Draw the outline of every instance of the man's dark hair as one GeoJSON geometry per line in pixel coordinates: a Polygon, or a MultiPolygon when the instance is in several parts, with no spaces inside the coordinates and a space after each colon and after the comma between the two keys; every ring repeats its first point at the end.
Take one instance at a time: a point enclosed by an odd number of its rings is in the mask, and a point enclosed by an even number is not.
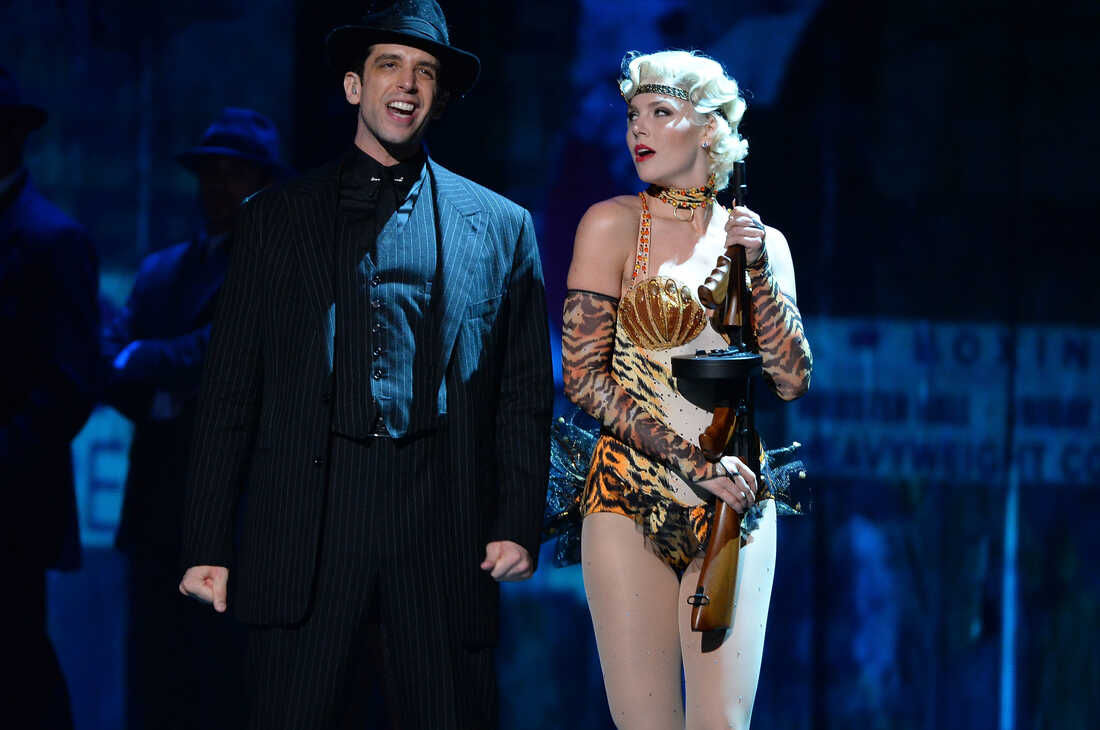
{"type": "MultiPolygon", "coordinates": [[[[374,45],[367,48],[363,53],[353,57],[357,60],[351,64],[345,71],[355,73],[363,81],[365,74],[365,67],[366,61],[369,57],[374,45]]],[[[449,98],[449,93],[442,81],[446,71],[442,64],[440,64],[436,81],[437,89],[442,94],[446,94],[449,98]]]]}

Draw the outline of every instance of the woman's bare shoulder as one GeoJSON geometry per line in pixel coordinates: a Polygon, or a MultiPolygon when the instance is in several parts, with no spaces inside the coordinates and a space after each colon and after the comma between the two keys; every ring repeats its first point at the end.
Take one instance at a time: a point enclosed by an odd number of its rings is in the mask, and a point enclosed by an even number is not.
{"type": "Polygon", "coordinates": [[[603,237],[609,234],[624,233],[631,233],[636,230],[640,207],[639,199],[635,196],[622,195],[597,202],[588,208],[578,226],[578,238],[584,233],[599,235],[603,237]]]}
{"type": "Polygon", "coordinates": [[[632,258],[636,243],[640,205],[636,196],[617,196],[594,204],[587,210],[578,225],[574,245],[573,258],[568,277],[568,287],[595,291],[618,297],[625,265],[632,258]]]}

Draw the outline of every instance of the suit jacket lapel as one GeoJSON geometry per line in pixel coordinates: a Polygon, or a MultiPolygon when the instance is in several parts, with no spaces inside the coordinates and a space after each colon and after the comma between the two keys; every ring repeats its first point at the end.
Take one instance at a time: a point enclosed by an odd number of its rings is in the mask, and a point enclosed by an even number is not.
{"type": "MultiPolygon", "coordinates": [[[[334,301],[333,282],[334,248],[338,210],[338,196],[339,162],[322,169],[308,179],[301,179],[299,190],[288,190],[284,197],[289,213],[285,220],[294,221],[295,230],[290,231],[289,235],[309,297],[309,310],[318,316],[318,323],[322,325],[328,320],[330,307],[334,301]]],[[[266,224],[273,227],[279,224],[275,221],[267,221],[266,224]]],[[[284,237],[274,236],[275,245],[284,237]]],[[[272,251],[269,255],[278,256],[278,251],[272,251]]]]}
{"type": "Polygon", "coordinates": [[[439,354],[440,379],[450,360],[457,333],[466,312],[473,283],[476,279],[474,269],[485,233],[485,213],[470,193],[463,180],[428,159],[434,184],[440,237],[440,260],[441,282],[437,290],[439,294],[440,329],[439,354]]]}
{"type": "MultiPolygon", "coordinates": [[[[440,241],[439,256],[440,282],[432,288],[433,304],[439,313],[439,370],[435,382],[439,383],[450,359],[458,331],[468,305],[473,283],[476,279],[474,268],[486,234],[486,214],[471,194],[465,181],[428,158],[428,162],[440,241]]],[[[294,221],[295,229],[289,235],[309,296],[309,310],[315,313],[332,364],[334,327],[333,292],[334,247],[338,209],[338,186],[340,163],[335,163],[300,181],[298,190],[288,190],[284,197],[289,213],[285,220],[294,221]]],[[[417,205],[412,214],[432,215],[432,208],[417,205]]],[[[278,222],[266,220],[266,225],[274,227],[278,222]]]]}

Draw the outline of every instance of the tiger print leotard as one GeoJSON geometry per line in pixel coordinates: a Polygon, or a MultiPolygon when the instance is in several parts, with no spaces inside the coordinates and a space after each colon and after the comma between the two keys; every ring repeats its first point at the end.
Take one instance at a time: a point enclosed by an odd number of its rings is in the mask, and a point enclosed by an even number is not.
{"type": "MultiPolygon", "coordinates": [[[[694,404],[679,391],[671,372],[671,357],[702,349],[726,348],[726,341],[706,323],[705,311],[688,287],[672,278],[648,275],[650,216],[645,198],[641,194],[642,208],[631,288],[620,301],[615,321],[614,349],[611,366],[612,377],[645,412],[692,444],[711,422],[712,413],[694,404]]],[[[681,475],[606,432],[596,444],[581,503],[582,515],[610,511],[633,519],[649,539],[658,555],[680,574],[705,545],[712,510],[708,493],[691,487],[681,475]]]]}

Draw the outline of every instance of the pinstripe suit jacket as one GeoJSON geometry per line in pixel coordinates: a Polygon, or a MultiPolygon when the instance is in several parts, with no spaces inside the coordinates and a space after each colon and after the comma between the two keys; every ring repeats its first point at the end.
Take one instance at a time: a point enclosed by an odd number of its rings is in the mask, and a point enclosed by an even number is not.
{"type": "MultiPolygon", "coordinates": [[[[189,469],[183,540],[184,564],[230,566],[230,607],[239,618],[252,624],[283,625],[299,622],[308,612],[322,522],[332,410],[331,362],[333,255],[338,199],[338,162],[255,196],[244,205],[208,351],[189,469]],[[242,495],[246,495],[239,540],[233,540],[242,495]]],[[[455,556],[440,563],[440,596],[456,614],[456,631],[473,641],[495,641],[498,588],[477,566],[487,541],[510,539],[537,556],[548,468],[548,428],[553,395],[544,288],[531,216],[516,204],[428,160],[436,226],[407,225],[401,235],[437,235],[440,255],[431,306],[438,307],[435,381],[420,384],[414,398],[435,398],[445,378],[447,409],[430,430],[454,504],[453,529],[424,537],[425,555],[455,556]]]]}

